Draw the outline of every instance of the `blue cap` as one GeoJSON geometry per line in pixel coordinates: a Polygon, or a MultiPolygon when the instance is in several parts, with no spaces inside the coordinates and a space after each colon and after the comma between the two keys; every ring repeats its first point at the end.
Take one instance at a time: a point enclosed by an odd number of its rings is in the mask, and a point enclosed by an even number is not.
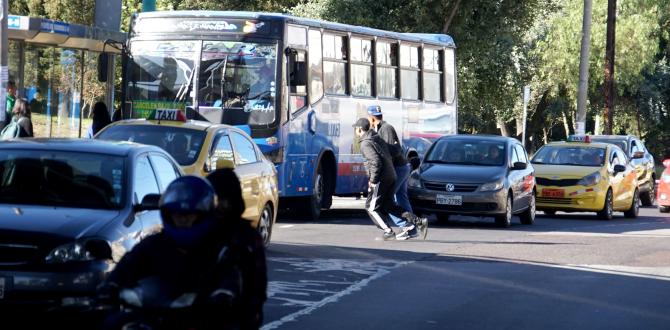
{"type": "Polygon", "coordinates": [[[378,105],[369,105],[367,109],[368,114],[374,116],[378,116],[382,115],[381,107],[378,105]]]}

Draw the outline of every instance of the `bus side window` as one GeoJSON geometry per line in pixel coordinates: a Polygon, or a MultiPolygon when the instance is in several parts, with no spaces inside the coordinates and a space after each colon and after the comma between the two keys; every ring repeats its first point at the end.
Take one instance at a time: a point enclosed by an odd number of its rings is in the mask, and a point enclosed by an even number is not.
{"type": "Polygon", "coordinates": [[[289,91],[289,108],[292,114],[306,106],[307,90],[307,74],[306,51],[288,48],[286,53],[288,58],[287,79],[289,91]]]}

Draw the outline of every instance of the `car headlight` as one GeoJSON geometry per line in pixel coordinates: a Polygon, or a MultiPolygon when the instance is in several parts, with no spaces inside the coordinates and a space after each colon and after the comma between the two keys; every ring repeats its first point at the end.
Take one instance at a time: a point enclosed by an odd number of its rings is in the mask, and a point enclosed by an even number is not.
{"type": "Polygon", "coordinates": [[[584,177],[577,182],[577,185],[590,186],[592,186],[598,184],[601,179],[601,176],[599,172],[595,172],[593,173],[588,175],[584,177]]]}
{"type": "Polygon", "coordinates": [[[420,173],[419,175],[418,171],[413,171],[410,175],[408,179],[408,187],[417,188],[422,188],[420,177],[420,173]]]}
{"type": "Polygon", "coordinates": [[[498,180],[498,181],[491,182],[483,184],[480,188],[480,191],[495,191],[500,189],[503,188],[504,184],[502,180],[498,180]]]}
{"type": "Polygon", "coordinates": [[[109,243],[103,240],[90,240],[83,242],[78,242],[70,243],[59,246],[54,249],[47,255],[46,260],[47,263],[55,263],[78,262],[95,260],[100,259],[112,259],[112,252],[109,243]]]}
{"type": "Polygon", "coordinates": [[[670,183],[670,174],[663,174],[661,178],[661,180],[665,183],[670,183]]]}

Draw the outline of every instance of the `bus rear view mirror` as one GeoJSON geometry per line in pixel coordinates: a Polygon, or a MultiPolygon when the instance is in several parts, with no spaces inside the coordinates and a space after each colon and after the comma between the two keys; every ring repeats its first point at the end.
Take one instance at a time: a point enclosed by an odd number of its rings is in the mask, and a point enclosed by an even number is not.
{"type": "Polygon", "coordinates": [[[105,53],[100,53],[98,57],[97,66],[98,81],[103,82],[107,82],[108,77],[107,72],[108,74],[108,68],[109,56],[105,53]]]}

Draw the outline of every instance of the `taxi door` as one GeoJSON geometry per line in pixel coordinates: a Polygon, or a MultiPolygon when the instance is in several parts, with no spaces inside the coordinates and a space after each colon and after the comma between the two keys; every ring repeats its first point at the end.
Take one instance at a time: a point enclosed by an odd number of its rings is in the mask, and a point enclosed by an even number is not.
{"type": "Polygon", "coordinates": [[[613,194],[613,208],[617,210],[623,208],[628,197],[625,181],[626,177],[631,173],[631,169],[623,152],[616,149],[611,149],[610,156],[610,165],[608,169],[610,176],[610,183],[613,194]],[[617,165],[622,165],[627,167],[626,171],[615,173],[613,167],[617,165]]]}
{"type": "Polygon", "coordinates": [[[254,142],[239,132],[234,131],[230,131],[229,136],[233,144],[233,148],[235,157],[235,171],[242,185],[242,192],[245,203],[246,209],[242,216],[246,219],[254,221],[259,219],[261,210],[264,205],[258,205],[261,201],[262,174],[263,164],[254,146],[254,142]]]}

